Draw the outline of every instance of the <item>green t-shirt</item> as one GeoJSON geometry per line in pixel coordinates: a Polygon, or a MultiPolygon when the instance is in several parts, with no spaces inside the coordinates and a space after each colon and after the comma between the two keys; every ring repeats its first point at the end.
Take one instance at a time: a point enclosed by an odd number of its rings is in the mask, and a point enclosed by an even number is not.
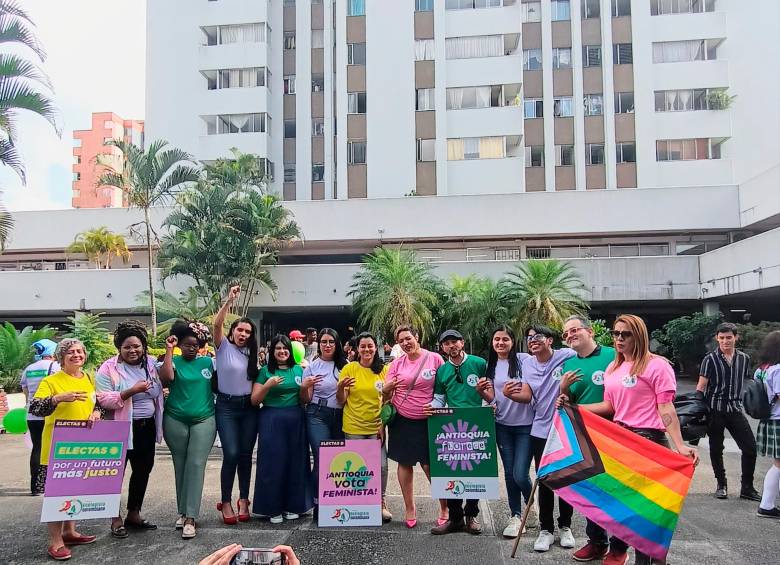
{"type": "Polygon", "coordinates": [[[186,424],[192,424],[204,421],[214,415],[214,399],[211,381],[214,371],[212,358],[205,356],[200,356],[191,361],[187,361],[182,356],[176,355],[172,360],[175,371],[175,376],[169,387],[170,392],[165,403],[165,410],[166,414],[186,424]]]}
{"type": "Polygon", "coordinates": [[[604,398],[604,373],[609,364],[615,359],[615,349],[607,346],[597,346],[595,350],[587,357],[574,356],[565,361],[562,367],[563,372],[580,369],[580,380],[572,384],[569,388],[569,397],[572,404],[590,404],[602,402],[604,398]]]}
{"type": "Polygon", "coordinates": [[[464,360],[458,368],[449,360],[438,368],[436,374],[434,394],[446,396],[447,405],[452,408],[478,407],[482,405],[482,399],[476,390],[476,386],[479,379],[485,376],[487,362],[481,357],[470,355],[466,355],[464,360]],[[458,374],[462,381],[458,383],[458,374]]]}
{"type": "Polygon", "coordinates": [[[262,384],[266,383],[272,376],[282,377],[284,380],[279,384],[271,388],[263,401],[263,406],[276,407],[287,407],[298,406],[300,403],[299,393],[302,380],[303,370],[298,364],[291,368],[283,369],[279,368],[272,375],[266,365],[261,369],[257,378],[256,382],[262,384]]]}

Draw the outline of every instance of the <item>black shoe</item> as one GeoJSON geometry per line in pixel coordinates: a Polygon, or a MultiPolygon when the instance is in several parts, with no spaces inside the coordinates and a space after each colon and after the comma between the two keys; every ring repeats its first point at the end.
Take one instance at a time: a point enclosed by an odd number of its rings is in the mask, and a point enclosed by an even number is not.
{"type": "Polygon", "coordinates": [[[726,499],[728,498],[728,494],[727,487],[724,485],[718,485],[718,486],[714,494],[715,498],[720,499],[726,499]]]}
{"type": "Polygon", "coordinates": [[[762,497],[753,487],[742,487],[740,494],[740,498],[742,499],[759,502],[761,501],[762,497]]]}
{"type": "Polygon", "coordinates": [[[448,519],[442,526],[437,526],[431,529],[431,534],[436,535],[443,535],[462,531],[466,527],[463,519],[454,522],[448,519]]]}
{"type": "Polygon", "coordinates": [[[780,510],[776,507],[769,510],[766,510],[759,507],[756,514],[760,517],[780,519],[780,510]]]}

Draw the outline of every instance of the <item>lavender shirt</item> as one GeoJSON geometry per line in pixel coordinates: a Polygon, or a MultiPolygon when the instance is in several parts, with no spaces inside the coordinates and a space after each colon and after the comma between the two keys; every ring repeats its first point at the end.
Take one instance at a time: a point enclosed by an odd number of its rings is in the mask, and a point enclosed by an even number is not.
{"type": "Polygon", "coordinates": [[[770,416],[770,420],[780,420],[780,401],[777,397],[780,393],[780,364],[776,364],[768,368],[766,372],[766,385],[768,397],[771,409],[770,416]]]}
{"type": "MultiPolygon", "coordinates": [[[[529,403],[522,403],[516,402],[503,395],[503,386],[510,380],[517,381],[517,378],[510,379],[508,374],[509,368],[508,360],[504,360],[498,359],[495,370],[494,380],[493,384],[494,390],[496,410],[496,423],[507,426],[527,426],[533,424],[534,414],[533,409],[529,403]]],[[[525,353],[517,353],[518,364],[521,364],[529,355],[525,353]]]]}
{"type": "Polygon", "coordinates": [[[218,389],[220,393],[235,396],[245,396],[251,394],[252,382],[247,377],[247,365],[249,361],[249,348],[239,348],[224,336],[216,353],[216,368],[218,375],[218,389]]]}
{"type": "Polygon", "coordinates": [[[562,367],[563,362],[576,355],[575,350],[567,348],[557,350],[553,350],[553,355],[547,362],[541,363],[533,356],[528,356],[522,363],[522,380],[531,387],[533,395],[531,403],[534,413],[534,418],[531,432],[531,436],[546,439],[552,423],[555,401],[560,393],[560,380],[563,372],[562,367]]]}
{"type": "Polygon", "coordinates": [[[339,371],[335,366],[334,361],[327,361],[317,358],[311,362],[304,370],[303,374],[303,378],[310,376],[322,375],[321,381],[314,386],[312,404],[319,404],[321,400],[326,400],[328,408],[339,409],[344,408],[336,400],[336,393],[339,376],[339,371]]]}

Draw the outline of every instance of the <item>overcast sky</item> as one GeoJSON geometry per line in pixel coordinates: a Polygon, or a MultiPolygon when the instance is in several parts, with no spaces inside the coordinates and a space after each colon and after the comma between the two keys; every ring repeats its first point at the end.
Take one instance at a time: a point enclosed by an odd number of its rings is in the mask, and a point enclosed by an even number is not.
{"type": "Polygon", "coordinates": [[[58,138],[46,121],[34,115],[25,115],[19,118],[19,146],[27,168],[27,186],[23,186],[17,176],[5,167],[0,167],[0,187],[5,205],[12,210],[32,210],[70,207],[72,183],[72,131],[91,127],[91,112],[112,111],[126,119],[144,119],[145,44],[145,0],[19,0],[36,24],[38,37],[49,55],[43,65],[55,88],[54,98],[61,112],[62,137],[58,138]]]}

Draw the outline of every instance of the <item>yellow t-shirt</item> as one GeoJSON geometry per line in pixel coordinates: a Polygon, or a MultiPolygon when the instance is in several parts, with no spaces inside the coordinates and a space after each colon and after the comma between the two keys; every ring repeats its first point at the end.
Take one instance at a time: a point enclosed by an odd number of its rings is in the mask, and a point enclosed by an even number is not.
{"type": "Polygon", "coordinates": [[[379,416],[382,404],[381,392],[387,370],[387,364],[383,367],[381,373],[377,375],[370,369],[364,367],[357,362],[350,362],[340,371],[339,380],[349,377],[355,378],[355,383],[350,387],[343,411],[343,431],[348,434],[356,434],[365,435],[378,433],[380,424],[379,416]]]}
{"type": "Polygon", "coordinates": [[[45,398],[68,392],[84,392],[88,394],[86,400],[73,402],[62,402],[57,405],[53,413],[45,417],[44,430],[43,429],[40,461],[41,465],[48,465],[49,455],[55,420],[87,420],[94,409],[96,401],[95,387],[92,377],[83,372],[82,378],[75,378],[62,370],[43,379],[33,398],[45,398]]]}

